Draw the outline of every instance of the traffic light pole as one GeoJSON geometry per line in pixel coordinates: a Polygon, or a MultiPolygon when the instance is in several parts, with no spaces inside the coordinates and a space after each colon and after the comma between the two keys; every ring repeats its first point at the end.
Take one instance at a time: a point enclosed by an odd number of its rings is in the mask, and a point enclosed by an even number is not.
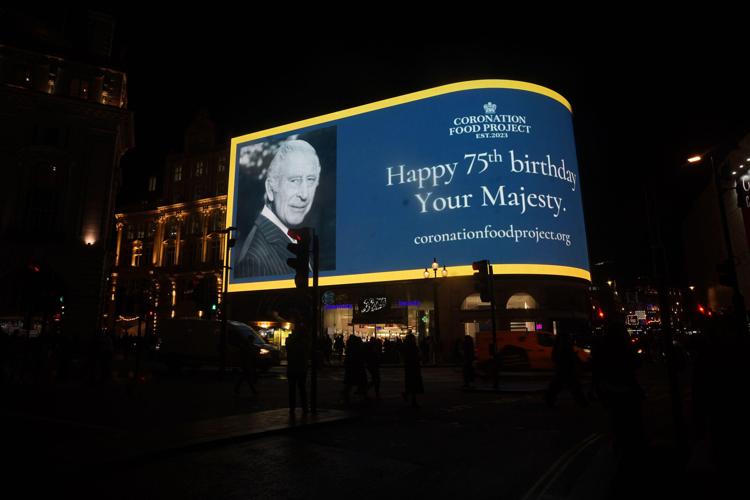
{"type": "Polygon", "coordinates": [[[319,241],[318,236],[313,230],[313,275],[311,333],[311,377],[310,400],[310,409],[313,414],[317,411],[317,351],[319,323],[319,306],[320,302],[318,282],[319,274],[319,241]]]}
{"type": "Polygon", "coordinates": [[[497,337],[495,305],[493,270],[492,265],[488,263],[490,300],[490,301],[492,332],[492,351],[494,367],[493,372],[493,388],[498,390],[499,382],[499,366],[498,361],[499,357],[497,351],[497,337]]]}
{"type": "Polygon", "coordinates": [[[228,309],[228,280],[230,271],[229,258],[230,249],[234,244],[234,240],[231,236],[231,231],[236,230],[236,227],[229,227],[221,231],[226,234],[225,255],[223,264],[223,277],[222,286],[223,288],[221,304],[222,323],[220,339],[220,353],[221,357],[220,372],[220,376],[225,375],[226,365],[227,343],[228,309]]]}

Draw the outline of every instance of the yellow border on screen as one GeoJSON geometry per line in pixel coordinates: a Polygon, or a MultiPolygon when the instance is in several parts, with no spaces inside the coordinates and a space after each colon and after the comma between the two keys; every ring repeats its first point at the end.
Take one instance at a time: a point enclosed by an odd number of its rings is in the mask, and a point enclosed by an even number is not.
{"type": "MultiPolygon", "coordinates": [[[[228,194],[227,198],[226,227],[231,226],[231,219],[234,208],[234,185],[236,170],[236,151],[238,144],[345,118],[424,99],[467,90],[490,89],[510,89],[527,91],[543,95],[559,102],[572,113],[572,106],[561,94],[542,86],[525,82],[510,80],[475,80],[450,84],[404,95],[268,129],[232,138],[230,148],[228,194]]],[[[319,284],[323,286],[409,280],[418,279],[423,276],[424,269],[408,270],[344,275],[319,278],[319,284]]],[[[583,269],[565,266],[532,264],[493,264],[494,275],[520,274],[564,276],[580,278],[591,282],[590,273],[583,269]]],[[[228,291],[233,292],[294,288],[295,284],[292,279],[282,280],[229,284],[228,291]]],[[[467,276],[473,274],[472,267],[464,265],[449,268],[449,276],[467,276]]]]}

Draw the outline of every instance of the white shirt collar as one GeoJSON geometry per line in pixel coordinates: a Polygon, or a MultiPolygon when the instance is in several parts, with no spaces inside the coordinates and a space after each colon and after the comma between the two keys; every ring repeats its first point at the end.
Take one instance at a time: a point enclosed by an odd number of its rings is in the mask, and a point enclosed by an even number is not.
{"type": "Polygon", "coordinates": [[[274,212],[265,204],[260,214],[265,217],[281,230],[287,237],[292,243],[297,241],[290,237],[288,233],[289,229],[282,223],[274,212]]]}

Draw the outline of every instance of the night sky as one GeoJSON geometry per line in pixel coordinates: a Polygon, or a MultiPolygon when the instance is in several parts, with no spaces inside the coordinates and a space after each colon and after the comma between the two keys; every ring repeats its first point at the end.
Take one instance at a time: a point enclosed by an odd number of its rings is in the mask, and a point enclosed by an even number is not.
{"type": "MultiPolygon", "coordinates": [[[[119,201],[126,202],[143,190],[147,173],[162,174],[165,154],[181,151],[184,129],[199,109],[205,108],[218,126],[222,139],[448,83],[483,78],[513,79],[537,83],[559,92],[572,103],[591,262],[611,261],[617,278],[626,281],[651,272],[644,190],[646,185],[659,197],[668,217],[677,222],[690,204],[691,193],[710,179],[702,172],[688,171],[683,166],[685,157],[721,143],[730,144],[750,132],[750,92],[738,64],[744,58],[741,47],[725,39],[716,44],[684,34],[632,38],[595,36],[584,42],[570,42],[555,36],[498,37],[483,29],[469,35],[431,36],[429,31],[402,31],[398,25],[382,30],[355,27],[336,32],[287,24],[283,38],[260,29],[264,16],[228,18],[226,12],[191,14],[132,13],[118,16],[116,60],[129,74],[129,106],[135,116],[136,146],[125,161],[125,192],[119,201]]],[[[680,274],[680,224],[667,224],[665,235],[675,274],[680,274]]]]}

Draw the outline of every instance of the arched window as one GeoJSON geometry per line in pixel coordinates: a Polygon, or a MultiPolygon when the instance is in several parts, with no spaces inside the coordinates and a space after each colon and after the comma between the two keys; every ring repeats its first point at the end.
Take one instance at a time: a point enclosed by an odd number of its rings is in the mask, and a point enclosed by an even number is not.
{"type": "Polygon", "coordinates": [[[463,301],[461,305],[461,310],[472,310],[485,309],[490,307],[490,302],[482,302],[481,298],[479,293],[474,293],[467,296],[463,301]]]}
{"type": "Polygon", "coordinates": [[[527,293],[521,293],[517,293],[511,296],[508,300],[506,304],[506,309],[538,309],[538,304],[534,297],[527,293]]]}

